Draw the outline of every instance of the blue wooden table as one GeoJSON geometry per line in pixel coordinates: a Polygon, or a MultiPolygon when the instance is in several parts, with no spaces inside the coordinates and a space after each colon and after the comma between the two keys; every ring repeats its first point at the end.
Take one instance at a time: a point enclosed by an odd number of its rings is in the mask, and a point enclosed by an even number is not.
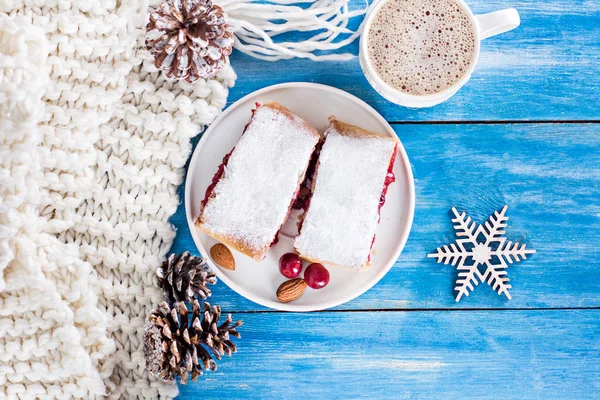
{"type": "MultiPolygon", "coordinates": [[[[468,2],[477,14],[513,6],[521,13],[521,28],[483,42],[480,62],[470,82],[449,102],[426,110],[405,109],[387,102],[371,89],[361,73],[358,61],[317,63],[306,60],[283,61],[272,64],[235,53],[231,61],[240,78],[228,97],[230,102],[263,87],[282,82],[307,81],[331,85],[350,92],[374,106],[394,127],[411,160],[416,186],[416,212],[411,235],[399,260],[381,282],[358,299],[329,311],[300,314],[276,312],[247,301],[221,283],[214,287],[211,301],[244,321],[238,353],[220,362],[218,371],[180,388],[182,399],[406,398],[581,399],[600,398],[600,1],[472,0],[468,2]],[[509,207],[508,238],[524,241],[538,253],[509,269],[513,301],[497,295],[488,285],[481,285],[467,298],[455,303],[453,290],[457,272],[453,267],[434,263],[426,254],[454,240],[449,210],[453,206],[466,211],[480,223],[506,203],[509,207]]],[[[172,221],[179,231],[172,252],[196,251],[188,229],[182,204],[172,221]]]]}

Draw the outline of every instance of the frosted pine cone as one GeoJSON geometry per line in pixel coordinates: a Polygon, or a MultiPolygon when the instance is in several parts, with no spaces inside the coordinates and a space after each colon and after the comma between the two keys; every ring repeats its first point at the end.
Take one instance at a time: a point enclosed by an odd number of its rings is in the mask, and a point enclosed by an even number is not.
{"type": "Polygon", "coordinates": [[[191,316],[183,302],[175,303],[172,309],[165,301],[148,316],[144,329],[144,354],[147,368],[152,375],[160,376],[165,382],[173,382],[178,375],[181,379],[181,383],[186,384],[190,373],[193,382],[206,370],[214,371],[218,368],[214,359],[221,360],[223,355],[231,356],[236,350],[236,345],[232,342],[232,338],[241,338],[236,328],[243,324],[240,320],[234,324],[230,313],[220,325],[221,308],[217,306],[211,307],[207,302],[202,309],[197,300],[194,300],[191,316]]]}
{"type": "Polygon", "coordinates": [[[157,269],[158,283],[163,290],[164,295],[170,305],[175,302],[184,301],[192,302],[195,296],[197,295],[204,299],[211,296],[211,291],[207,285],[214,285],[217,281],[216,275],[211,270],[202,257],[193,256],[187,251],[179,255],[171,254],[163,264],[157,269]]]}
{"type": "Polygon", "coordinates": [[[211,0],[165,0],[150,16],[150,21],[147,26],[146,47],[155,58],[155,66],[166,72],[167,78],[178,79],[184,79],[191,84],[200,78],[208,78],[214,75],[229,62],[228,56],[231,54],[234,38],[226,13],[220,7],[213,5],[211,0]]]}

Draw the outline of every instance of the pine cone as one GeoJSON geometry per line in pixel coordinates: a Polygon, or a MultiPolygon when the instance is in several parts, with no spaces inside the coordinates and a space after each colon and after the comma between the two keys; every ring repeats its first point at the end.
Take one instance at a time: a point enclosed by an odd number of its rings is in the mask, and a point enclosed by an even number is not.
{"type": "Polygon", "coordinates": [[[200,78],[208,78],[214,75],[228,63],[228,57],[231,53],[234,39],[231,27],[227,22],[228,16],[220,7],[213,5],[211,0],[165,0],[150,16],[150,20],[147,26],[146,47],[155,58],[155,66],[165,71],[168,78],[179,79],[184,79],[191,84],[200,78]]]}
{"type": "Polygon", "coordinates": [[[205,299],[211,295],[211,290],[206,286],[209,284],[215,284],[217,280],[216,276],[201,257],[192,256],[187,251],[179,255],[171,254],[163,264],[157,269],[158,281],[159,285],[163,290],[164,295],[169,304],[180,301],[185,301],[192,302],[196,293],[201,299],[205,299]]]}
{"type": "Polygon", "coordinates": [[[189,372],[194,382],[203,373],[203,369],[215,371],[217,367],[213,357],[220,361],[224,354],[230,355],[236,352],[236,345],[230,340],[232,336],[240,339],[240,333],[235,329],[243,323],[239,321],[232,325],[231,313],[222,325],[217,326],[221,312],[220,307],[216,306],[211,307],[208,303],[204,303],[203,317],[201,321],[201,310],[198,300],[193,300],[192,323],[188,327],[188,320],[189,316],[187,308],[183,302],[176,303],[172,309],[165,301],[150,314],[144,327],[144,353],[146,361],[146,367],[151,374],[160,376],[166,382],[173,382],[176,376],[181,377],[181,383],[187,384],[189,372]]]}

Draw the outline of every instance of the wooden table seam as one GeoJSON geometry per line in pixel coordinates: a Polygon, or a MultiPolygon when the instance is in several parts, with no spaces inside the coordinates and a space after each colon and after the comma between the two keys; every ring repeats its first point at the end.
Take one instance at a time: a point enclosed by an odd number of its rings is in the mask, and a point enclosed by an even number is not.
{"type": "Polygon", "coordinates": [[[600,120],[458,120],[454,121],[387,121],[391,125],[490,125],[513,124],[530,124],[528,125],[543,124],[600,124],[600,120]]]}
{"type": "Polygon", "coordinates": [[[363,309],[341,310],[325,310],[303,313],[297,313],[275,310],[222,310],[225,312],[238,315],[249,314],[288,314],[292,315],[297,314],[341,313],[354,313],[377,312],[384,312],[388,313],[397,312],[470,312],[493,311],[578,311],[584,311],[589,310],[596,311],[600,310],[600,306],[598,307],[543,307],[537,308],[533,307],[519,308],[521,307],[509,308],[418,308],[410,309],[406,308],[390,309],[363,309]]]}

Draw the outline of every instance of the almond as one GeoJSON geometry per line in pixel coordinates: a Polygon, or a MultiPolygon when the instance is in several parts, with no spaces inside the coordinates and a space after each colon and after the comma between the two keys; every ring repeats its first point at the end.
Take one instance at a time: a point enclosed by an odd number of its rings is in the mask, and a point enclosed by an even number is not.
{"type": "Polygon", "coordinates": [[[218,243],[211,247],[210,251],[210,255],[214,262],[224,269],[231,270],[235,270],[235,261],[233,256],[230,250],[224,244],[218,243]]]}
{"type": "Polygon", "coordinates": [[[285,303],[290,302],[299,298],[303,293],[307,286],[305,280],[301,278],[297,278],[295,279],[289,280],[282,283],[277,290],[277,297],[281,303],[285,303]]]}

